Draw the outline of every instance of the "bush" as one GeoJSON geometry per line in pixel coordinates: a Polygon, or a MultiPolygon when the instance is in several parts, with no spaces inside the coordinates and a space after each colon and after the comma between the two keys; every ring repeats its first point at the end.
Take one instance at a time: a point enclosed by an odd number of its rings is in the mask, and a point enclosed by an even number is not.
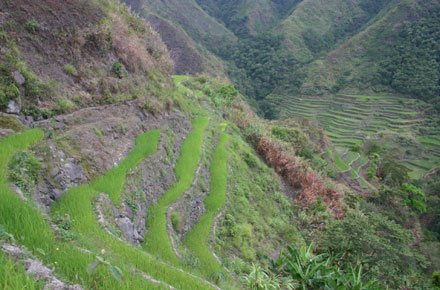
{"type": "Polygon", "coordinates": [[[15,84],[1,85],[0,83],[0,109],[2,108],[6,108],[10,100],[17,98],[19,94],[19,91],[15,84]]]}
{"type": "Polygon", "coordinates": [[[29,193],[32,188],[37,184],[40,179],[40,175],[39,172],[41,168],[41,164],[36,157],[29,153],[25,151],[20,151],[15,154],[12,158],[8,165],[9,173],[9,178],[11,182],[17,186],[26,193],[29,193]]]}
{"type": "Polygon", "coordinates": [[[70,64],[66,64],[64,67],[65,72],[70,75],[73,76],[77,77],[78,75],[78,73],[74,66],[70,64]]]}
{"type": "Polygon", "coordinates": [[[433,286],[438,287],[440,287],[440,271],[435,271],[434,273],[433,271],[432,278],[432,282],[433,286]]]}
{"type": "Polygon", "coordinates": [[[311,150],[307,147],[303,148],[302,148],[297,152],[298,156],[311,160],[313,159],[313,154],[311,150]]]}
{"type": "Polygon", "coordinates": [[[284,141],[288,141],[289,139],[289,135],[286,129],[278,127],[279,126],[274,126],[272,129],[272,134],[276,137],[284,141]]]}
{"type": "Polygon", "coordinates": [[[30,33],[35,33],[36,29],[37,29],[38,23],[34,18],[33,20],[29,21],[25,24],[25,29],[30,33]]]}
{"type": "Polygon", "coordinates": [[[11,99],[15,99],[19,95],[19,91],[18,89],[15,85],[12,76],[11,72],[7,66],[2,64],[0,66],[0,109],[5,108],[6,108],[8,104],[11,99]]]}
{"type": "Polygon", "coordinates": [[[361,146],[359,144],[355,144],[357,145],[352,146],[350,150],[350,151],[358,153],[360,153],[361,149],[361,146]]]}
{"type": "Polygon", "coordinates": [[[32,116],[34,119],[38,119],[42,118],[46,119],[50,118],[53,114],[53,111],[39,108],[34,105],[30,106],[32,107],[23,110],[24,114],[28,116],[32,116]]]}
{"type": "Polygon", "coordinates": [[[123,78],[124,74],[123,73],[123,66],[120,62],[116,61],[113,65],[112,68],[113,73],[120,78],[123,78]]]}
{"type": "Polygon", "coordinates": [[[230,103],[234,101],[238,94],[238,91],[233,87],[232,86],[223,84],[216,92],[217,94],[225,99],[230,103]]]}
{"type": "Polygon", "coordinates": [[[63,113],[67,112],[73,108],[74,106],[74,104],[69,100],[62,98],[64,99],[57,99],[56,104],[54,108],[54,111],[63,113]]]}

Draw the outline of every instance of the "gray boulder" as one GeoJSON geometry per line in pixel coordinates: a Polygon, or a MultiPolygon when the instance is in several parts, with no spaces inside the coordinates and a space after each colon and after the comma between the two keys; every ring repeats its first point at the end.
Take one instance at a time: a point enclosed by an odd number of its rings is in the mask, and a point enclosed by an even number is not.
{"type": "Polygon", "coordinates": [[[19,103],[18,103],[14,100],[10,100],[7,107],[6,112],[10,114],[19,114],[21,110],[21,107],[19,103]]]}
{"type": "Polygon", "coordinates": [[[18,71],[14,71],[13,74],[14,82],[19,86],[20,86],[24,85],[25,81],[25,79],[23,75],[18,71]]]}

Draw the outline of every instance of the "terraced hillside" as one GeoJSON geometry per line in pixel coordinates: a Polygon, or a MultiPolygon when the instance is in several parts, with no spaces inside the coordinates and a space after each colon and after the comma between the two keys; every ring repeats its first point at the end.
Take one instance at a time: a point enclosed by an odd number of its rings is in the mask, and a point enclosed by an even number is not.
{"type": "MultiPolygon", "coordinates": [[[[419,108],[421,103],[415,100],[392,96],[341,95],[330,97],[289,97],[276,104],[281,108],[281,116],[285,118],[292,117],[300,119],[307,119],[316,120],[324,129],[335,149],[334,156],[338,172],[351,172],[351,178],[358,178],[361,170],[368,160],[358,154],[349,151],[355,144],[360,146],[367,140],[381,139],[385,136],[398,136],[407,138],[414,142],[413,146],[419,145],[419,153],[401,158],[401,162],[411,171],[411,176],[415,178],[420,177],[440,161],[440,154],[439,131],[434,128],[426,130],[425,122],[427,118],[419,108]]],[[[361,180],[362,184],[366,185],[365,180],[361,180]]]]}

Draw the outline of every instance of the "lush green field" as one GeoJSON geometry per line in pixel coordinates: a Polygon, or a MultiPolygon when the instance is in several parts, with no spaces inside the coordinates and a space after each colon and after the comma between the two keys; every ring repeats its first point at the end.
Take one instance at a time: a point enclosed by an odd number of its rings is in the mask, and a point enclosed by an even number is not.
{"type": "Polygon", "coordinates": [[[191,186],[196,169],[200,161],[203,149],[204,136],[204,132],[209,122],[208,118],[201,117],[193,119],[193,125],[194,129],[188,135],[181,149],[181,155],[176,164],[175,171],[177,182],[160,198],[158,202],[150,207],[147,222],[147,233],[143,244],[143,248],[150,252],[175,265],[181,265],[181,261],[176,256],[172,249],[170,241],[168,237],[166,225],[166,212],[168,207],[173,203],[180,198],[183,193],[191,186]]]}
{"type": "Polygon", "coordinates": [[[223,268],[212,255],[209,249],[209,241],[212,231],[212,227],[215,217],[223,206],[226,200],[227,178],[227,167],[228,153],[225,147],[231,137],[223,132],[219,136],[219,142],[212,156],[210,172],[211,181],[209,194],[204,201],[206,211],[204,214],[194,227],[186,234],[184,242],[185,246],[191,251],[193,255],[199,259],[201,272],[207,275],[220,272],[223,272],[223,268]]]}

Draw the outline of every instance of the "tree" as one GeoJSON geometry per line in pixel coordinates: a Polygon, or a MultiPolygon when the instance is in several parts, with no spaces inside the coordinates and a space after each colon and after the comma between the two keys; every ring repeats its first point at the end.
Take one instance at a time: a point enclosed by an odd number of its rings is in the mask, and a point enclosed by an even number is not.
{"type": "Polygon", "coordinates": [[[404,198],[404,199],[403,203],[409,207],[414,211],[418,212],[419,213],[425,213],[427,209],[426,203],[427,199],[424,192],[415,186],[414,185],[405,183],[406,184],[402,184],[401,188],[401,192],[404,198]]]}
{"type": "Polygon", "coordinates": [[[396,289],[408,276],[412,274],[412,269],[424,261],[422,257],[415,253],[409,246],[412,241],[411,232],[402,228],[399,224],[378,213],[369,213],[365,215],[356,213],[348,213],[344,220],[337,220],[331,223],[320,239],[320,246],[322,250],[327,250],[336,255],[343,255],[343,259],[340,260],[342,266],[348,268],[350,264],[357,265],[360,261],[364,261],[365,269],[369,272],[370,277],[374,277],[383,283],[396,289]]]}

